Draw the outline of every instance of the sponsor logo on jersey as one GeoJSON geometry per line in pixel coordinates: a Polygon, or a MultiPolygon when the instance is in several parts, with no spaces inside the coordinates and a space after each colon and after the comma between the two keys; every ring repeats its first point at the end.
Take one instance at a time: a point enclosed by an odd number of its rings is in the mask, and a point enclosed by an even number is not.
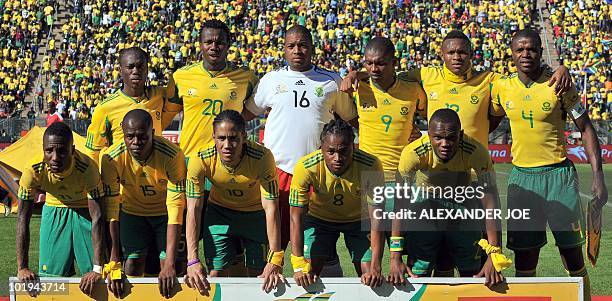
{"type": "Polygon", "coordinates": [[[275,90],[275,94],[279,94],[288,92],[287,88],[284,84],[280,84],[276,86],[275,90]]]}
{"type": "Polygon", "coordinates": [[[471,95],[470,99],[470,103],[472,104],[476,104],[480,101],[479,100],[478,96],[474,95],[471,95]]]}
{"type": "Polygon", "coordinates": [[[529,95],[525,95],[524,97],[524,101],[530,101],[531,100],[531,96],[529,95]]]}
{"type": "Polygon", "coordinates": [[[302,86],[306,85],[305,84],[302,80],[297,80],[299,81],[295,82],[295,85],[302,86]]]}
{"type": "Polygon", "coordinates": [[[389,99],[385,98],[383,101],[383,105],[391,105],[391,103],[389,99]]]}
{"type": "Polygon", "coordinates": [[[321,86],[317,87],[316,87],[315,91],[315,95],[318,97],[323,97],[324,93],[323,87],[321,86]]]}
{"type": "Polygon", "coordinates": [[[542,104],[542,110],[546,112],[550,111],[551,109],[551,103],[547,101],[542,104]]]}
{"type": "Polygon", "coordinates": [[[208,87],[211,89],[218,89],[217,85],[214,83],[208,87]]]}
{"type": "Polygon", "coordinates": [[[452,88],[451,90],[450,88],[450,94],[459,94],[457,89],[456,88],[452,88]]]}

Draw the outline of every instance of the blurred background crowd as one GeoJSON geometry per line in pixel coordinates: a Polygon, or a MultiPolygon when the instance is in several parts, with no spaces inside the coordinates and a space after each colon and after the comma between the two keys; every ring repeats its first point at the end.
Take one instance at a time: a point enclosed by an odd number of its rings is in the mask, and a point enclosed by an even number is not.
{"type": "MultiPolygon", "coordinates": [[[[463,30],[470,38],[474,46],[474,69],[487,69],[506,74],[516,71],[510,60],[509,40],[513,32],[536,23],[536,0],[454,0],[438,1],[416,0],[384,0],[380,1],[348,0],[271,1],[253,0],[216,1],[212,0],[191,1],[185,0],[0,0],[0,80],[0,119],[22,112],[27,95],[32,95],[32,110],[23,112],[33,117],[48,107],[45,103],[50,103],[61,116],[71,119],[88,119],[99,101],[108,93],[120,87],[117,57],[120,49],[136,45],[148,51],[151,57],[148,77],[151,85],[165,85],[169,74],[176,69],[199,59],[198,35],[203,21],[212,18],[220,19],[229,25],[234,40],[227,59],[263,74],[284,64],[282,47],[284,30],[294,24],[301,24],[311,29],[316,45],[315,63],[343,74],[360,67],[364,45],[374,36],[382,35],[391,37],[396,47],[400,70],[441,63],[438,53],[442,39],[447,32],[456,28],[463,30]]],[[[604,0],[545,0],[554,34],[548,37],[561,62],[571,70],[577,85],[590,107],[591,117],[596,120],[608,120],[612,109],[612,73],[610,66],[610,38],[612,26],[610,5],[604,0]]]]}

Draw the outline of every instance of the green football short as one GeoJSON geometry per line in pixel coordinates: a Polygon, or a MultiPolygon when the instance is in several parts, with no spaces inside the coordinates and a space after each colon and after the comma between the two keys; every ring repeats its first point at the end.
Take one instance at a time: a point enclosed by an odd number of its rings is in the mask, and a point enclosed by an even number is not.
{"type": "Polygon", "coordinates": [[[420,276],[429,276],[432,270],[436,267],[438,256],[449,256],[452,261],[459,271],[472,272],[477,272],[481,266],[480,256],[482,252],[477,243],[483,237],[481,220],[462,219],[442,220],[421,216],[423,211],[434,212],[440,209],[469,210],[479,208],[479,203],[475,199],[465,201],[461,203],[439,199],[418,199],[415,203],[410,204],[409,208],[416,213],[416,219],[409,221],[405,237],[405,250],[408,255],[409,261],[413,262],[412,272],[420,276]],[[441,254],[439,250],[451,250],[441,254]]]}
{"type": "Polygon", "coordinates": [[[207,264],[209,269],[218,270],[223,270],[233,265],[237,250],[236,241],[242,241],[246,255],[246,267],[254,269],[263,269],[266,264],[266,257],[268,249],[268,244],[265,211],[261,210],[246,212],[229,209],[209,202],[202,231],[205,255],[207,264]]]}
{"type": "Polygon", "coordinates": [[[343,233],[346,246],[351,256],[352,262],[356,263],[363,262],[371,262],[371,252],[369,236],[369,231],[362,231],[362,221],[343,223],[339,223],[331,222],[316,218],[307,214],[304,218],[304,255],[306,259],[317,258],[322,258],[326,259],[335,257],[335,247],[340,234],[343,233]]]}
{"type": "Polygon", "coordinates": [[[39,275],[43,277],[69,277],[74,275],[74,261],[76,261],[79,271],[82,274],[92,271],[93,265],[92,228],[92,223],[88,208],[76,208],[58,207],[43,205],[40,230],[40,236],[39,275]]]}
{"type": "Polygon", "coordinates": [[[120,211],[120,228],[121,246],[123,251],[124,259],[134,259],[145,258],[150,246],[154,243],[160,252],[159,257],[162,260],[166,258],[166,242],[168,215],[156,216],[139,216],[120,211]]]}
{"type": "Polygon", "coordinates": [[[512,250],[524,250],[540,248],[547,243],[546,226],[548,224],[555,238],[556,246],[563,249],[581,246],[585,242],[583,213],[580,200],[577,175],[573,163],[567,159],[563,162],[549,166],[526,168],[514,166],[511,171],[508,183],[508,209],[527,209],[529,213],[529,219],[524,218],[519,220],[508,219],[508,228],[507,247],[512,250]]]}

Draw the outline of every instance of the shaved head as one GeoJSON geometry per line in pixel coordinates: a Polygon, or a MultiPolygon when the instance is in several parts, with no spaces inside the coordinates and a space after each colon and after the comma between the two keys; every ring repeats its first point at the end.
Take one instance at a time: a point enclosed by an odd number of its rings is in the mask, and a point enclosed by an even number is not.
{"type": "Polygon", "coordinates": [[[295,25],[291,27],[286,31],[285,37],[292,35],[297,34],[301,35],[306,38],[310,45],[313,45],[313,40],[311,32],[305,27],[301,25],[295,25]]]}
{"type": "Polygon", "coordinates": [[[365,53],[370,52],[383,54],[385,57],[390,56],[394,56],[395,52],[394,46],[392,42],[389,38],[385,37],[375,37],[368,42],[365,49],[365,53]]]}
{"type": "Polygon", "coordinates": [[[152,128],[153,124],[153,121],[151,116],[147,111],[140,109],[135,109],[130,111],[124,116],[124,117],[122,121],[122,127],[127,126],[127,124],[132,123],[144,123],[144,126],[148,128],[152,128]]]}
{"type": "Polygon", "coordinates": [[[431,117],[429,121],[430,124],[435,123],[454,125],[458,128],[461,128],[461,124],[460,119],[458,115],[454,110],[446,108],[445,108],[435,111],[434,113],[431,117]]]}

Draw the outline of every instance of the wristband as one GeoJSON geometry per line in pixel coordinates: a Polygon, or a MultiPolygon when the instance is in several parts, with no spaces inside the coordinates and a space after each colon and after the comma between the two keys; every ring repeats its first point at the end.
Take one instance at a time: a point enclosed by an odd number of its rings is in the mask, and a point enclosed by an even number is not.
{"type": "Polygon", "coordinates": [[[197,257],[196,259],[194,259],[190,261],[187,263],[187,267],[189,267],[196,264],[200,263],[200,261],[197,257]]]}
{"type": "Polygon", "coordinates": [[[99,265],[93,265],[93,267],[92,271],[99,274],[102,274],[103,270],[103,267],[99,265]]]}
{"type": "Polygon", "coordinates": [[[390,240],[389,247],[391,252],[400,252],[403,250],[404,246],[404,237],[391,237],[390,240]]]}
{"type": "Polygon", "coordinates": [[[309,262],[302,256],[296,256],[292,254],[291,257],[291,263],[293,267],[294,273],[296,272],[309,273],[311,270],[311,266],[309,262]]]}
{"type": "Polygon", "coordinates": [[[506,256],[502,254],[500,247],[496,246],[490,245],[486,239],[481,239],[478,243],[485,252],[486,254],[491,256],[492,262],[496,271],[499,272],[511,266],[512,264],[512,260],[508,259],[506,256]]]}
{"type": "Polygon", "coordinates": [[[104,266],[102,275],[105,279],[108,274],[110,276],[111,280],[117,280],[122,279],[122,266],[121,262],[110,261],[110,262],[104,265],[104,266]]]}
{"type": "Polygon", "coordinates": [[[267,262],[275,265],[281,267],[283,267],[284,261],[284,250],[276,251],[268,250],[267,262]]]}

